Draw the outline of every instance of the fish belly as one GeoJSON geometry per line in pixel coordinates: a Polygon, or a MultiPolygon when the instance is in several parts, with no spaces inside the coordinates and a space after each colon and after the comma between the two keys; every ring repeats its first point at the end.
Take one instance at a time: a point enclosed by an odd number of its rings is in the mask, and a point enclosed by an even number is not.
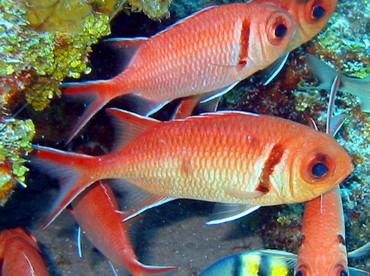
{"type": "MultiPolygon", "coordinates": [[[[116,169],[112,168],[112,173],[123,178],[129,182],[154,194],[174,198],[189,198],[210,201],[236,203],[252,203],[267,205],[271,205],[273,194],[263,199],[248,199],[235,197],[229,190],[244,192],[255,192],[259,185],[263,174],[263,169],[274,145],[272,140],[271,142],[262,140],[260,134],[256,133],[248,135],[243,129],[233,126],[236,121],[228,124],[211,124],[203,126],[199,124],[187,125],[179,127],[164,127],[145,137],[140,137],[130,144],[112,160],[124,157],[125,165],[114,165],[116,169]]],[[[111,161],[112,164],[123,164],[119,161],[111,161]]]]}

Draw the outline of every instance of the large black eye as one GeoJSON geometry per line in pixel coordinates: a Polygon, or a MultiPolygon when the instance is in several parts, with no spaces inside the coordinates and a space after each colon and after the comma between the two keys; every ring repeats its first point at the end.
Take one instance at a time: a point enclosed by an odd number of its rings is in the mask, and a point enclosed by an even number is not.
{"type": "Polygon", "coordinates": [[[348,276],[348,275],[347,271],[343,270],[341,271],[339,276],[348,276]]]}
{"type": "Polygon", "coordinates": [[[281,38],[285,36],[287,32],[287,27],[285,25],[281,24],[280,24],[276,27],[275,32],[275,36],[279,38],[281,38]]]}
{"type": "Polygon", "coordinates": [[[297,271],[295,274],[295,276],[303,276],[303,273],[301,271],[297,271]]]}
{"type": "Polygon", "coordinates": [[[318,19],[319,19],[325,15],[326,11],[322,6],[314,6],[312,12],[312,14],[313,18],[318,19]]]}
{"type": "Polygon", "coordinates": [[[324,176],[328,171],[329,170],[327,166],[323,163],[317,163],[313,165],[311,171],[313,176],[318,178],[324,176]]]}

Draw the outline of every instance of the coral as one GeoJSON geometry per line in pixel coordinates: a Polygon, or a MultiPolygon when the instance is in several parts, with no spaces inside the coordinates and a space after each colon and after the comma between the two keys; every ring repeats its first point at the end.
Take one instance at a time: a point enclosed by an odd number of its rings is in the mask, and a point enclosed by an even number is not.
{"type": "Polygon", "coordinates": [[[326,59],[330,61],[342,72],[353,77],[364,78],[370,73],[370,68],[369,47],[370,41],[368,31],[369,18],[370,10],[368,1],[343,1],[339,2],[336,10],[329,22],[329,27],[318,35],[316,39],[313,41],[313,45],[309,51],[315,52],[326,59]]]}
{"type": "Polygon", "coordinates": [[[25,15],[29,22],[29,26],[40,32],[53,32],[57,31],[72,34],[80,34],[85,32],[85,20],[95,13],[101,13],[107,16],[111,17],[115,15],[124,1],[108,0],[87,1],[85,0],[70,0],[66,1],[54,0],[39,1],[35,0],[26,0],[27,8],[25,15]]]}
{"type": "MultiPolygon", "coordinates": [[[[73,77],[79,77],[80,73],[89,71],[87,64],[88,54],[91,50],[91,44],[97,42],[99,37],[109,34],[109,16],[91,11],[87,14],[82,5],[78,10],[79,14],[76,18],[68,17],[68,24],[74,28],[70,30],[62,24],[51,23],[50,14],[38,6],[33,6],[34,2],[0,0],[0,107],[2,124],[0,128],[1,137],[0,144],[0,178],[2,188],[0,201],[4,203],[12,187],[18,182],[25,182],[24,175],[26,169],[23,165],[24,159],[20,156],[26,151],[30,151],[30,142],[35,132],[33,124],[30,120],[20,121],[22,120],[5,119],[24,102],[24,97],[37,111],[45,108],[53,97],[60,94],[59,85],[66,76],[73,77]],[[39,25],[35,23],[36,18],[41,20],[43,14],[46,21],[39,25]],[[37,15],[31,12],[39,11],[37,15]]],[[[42,3],[45,7],[50,4],[50,9],[68,1],[49,1],[42,3]]],[[[70,4],[80,5],[80,1],[69,1],[70,4]]],[[[63,8],[60,13],[65,16],[68,12],[63,8]]]]}
{"type": "Polygon", "coordinates": [[[131,10],[134,11],[143,11],[148,17],[153,19],[155,18],[168,17],[169,13],[168,12],[169,6],[172,0],[149,0],[151,1],[145,0],[128,0],[128,4],[131,6],[131,10]]]}
{"type": "Polygon", "coordinates": [[[24,120],[8,119],[0,124],[0,130],[1,134],[0,137],[0,205],[4,204],[11,193],[11,191],[18,182],[25,183],[25,174],[28,170],[24,165],[25,159],[21,157],[21,153],[32,151],[31,141],[35,132],[34,126],[31,120],[24,120]]]}
{"type": "MultiPolygon", "coordinates": [[[[98,38],[109,33],[109,17],[105,15],[91,12],[87,13],[77,9],[80,13],[76,19],[69,18],[68,22],[74,29],[68,28],[61,23],[60,25],[46,21],[37,25],[34,21],[28,21],[42,18],[41,13],[37,16],[29,14],[35,10],[42,11],[33,7],[32,3],[28,7],[25,2],[19,3],[11,1],[1,0],[1,15],[0,20],[2,29],[0,35],[1,41],[0,76],[9,78],[8,82],[14,79],[20,79],[20,75],[27,73],[33,75],[32,82],[22,83],[22,90],[26,91],[27,100],[37,111],[45,108],[53,96],[60,93],[58,87],[60,83],[66,76],[78,78],[81,72],[88,72],[87,55],[91,50],[90,45],[97,42],[98,38]],[[53,28],[54,31],[45,31],[53,28]]],[[[7,87],[7,95],[13,95],[14,91],[7,87]]],[[[54,6],[59,2],[53,0],[54,6]]]]}

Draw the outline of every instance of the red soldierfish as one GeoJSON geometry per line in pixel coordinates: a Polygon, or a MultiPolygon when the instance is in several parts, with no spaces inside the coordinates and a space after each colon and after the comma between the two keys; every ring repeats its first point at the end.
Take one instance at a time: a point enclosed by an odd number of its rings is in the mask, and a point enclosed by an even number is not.
{"type": "Polygon", "coordinates": [[[253,0],[252,3],[263,3],[265,4],[270,3],[278,6],[287,11],[294,17],[297,22],[299,27],[297,29],[298,34],[295,38],[295,41],[291,45],[291,50],[306,42],[310,40],[322,30],[327,23],[329,19],[333,13],[337,4],[337,0],[269,0],[253,0]]]}
{"type": "Polygon", "coordinates": [[[0,233],[0,261],[2,269],[1,276],[49,276],[46,263],[44,261],[34,236],[26,233],[24,229],[20,227],[12,229],[4,230],[0,233]]]}
{"type": "Polygon", "coordinates": [[[63,93],[91,97],[92,101],[88,108],[73,130],[70,139],[72,139],[95,113],[101,109],[107,102],[116,97],[124,95],[134,95],[137,102],[140,98],[137,112],[143,115],[153,113],[167,102],[178,98],[208,93],[207,96],[225,93],[238,82],[269,65],[289,51],[291,42],[296,33],[296,21],[285,11],[276,6],[250,3],[241,3],[210,7],[198,12],[150,38],[124,39],[115,39],[107,40],[122,50],[133,52],[132,57],[125,70],[117,76],[109,80],[78,83],[65,83],[63,93]]]}
{"type": "Polygon", "coordinates": [[[48,173],[60,178],[61,192],[52,209],[49,223],[80,193],[95,181],[110,178],[123,178],[128,182],[158,197],[177,198],[188,198],[226,203],[247,204],[254,206],[296,203],[309,200],[331,189],[351,173],[353,166],[348,155],[340,145],[330,136],[295,122],[273,117],[242,112],[223,112],[211,113],[179,120],[162,122],[116,109],[108,109],[117,118],[124,129],[124,136],[120,147],[113,153],[101,156],[92,156],[67,152],[45,147],[35,146],[34,163],[48,169],[48,173]]]}
{"type": "Polygon", "coordinates": [[[306,203],[303,219],[302,236],[302,243],[299,250],[297,264],[295,270],[295,275],[300,276],[306,276],[323,275],[332,276],[349,275],[348,267],[347,254],[345,243],[345,229],[344,225],[342,204],[339,186],[315,199],[306,203]]]}
{"type": "Polygon", "coordinates": [[[138,261],[129,239],[125,223],[122,222],[122,216],[118,211],[118,205],[115,197],[109,185],[102,182],[98,182],[89,187],[74,200],[71,204],[73,208],[72,213],[78,223],[85,234],[91,242],[101,253],[105,255],[118,271],[124,267],[128,269],[132,275],[137,276],[148,274],[165,272],[175,269],[175,267],[166,267],[148,266],[144,265],[138,261]]]}

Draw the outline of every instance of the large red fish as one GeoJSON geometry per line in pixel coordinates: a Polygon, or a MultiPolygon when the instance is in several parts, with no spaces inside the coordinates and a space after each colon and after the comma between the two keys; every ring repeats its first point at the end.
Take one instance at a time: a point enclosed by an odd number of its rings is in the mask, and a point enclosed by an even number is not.
{"type": "Polygon", "coordinates": [[[84,126],[91,117],[113,98],[124,95],[134,95],[138,112],[142,115],[152,113],[165,103],[178,98],[208,93],[208,95],[225,93],[237,83],[259,70],[263,69],[285,54],[291,49],[290,44],[296,33],[297,25],[295,20],[285,11],[276,6],[250,3],[241,3],[210,7],[183,20],[150,38],[126,39],[114,39],[109,41],[125,51],[133,52],[132,57],[124,71],[110,80],[79,83],[65,83],[63,93],[91,97],[91,103],[73,130],[70,139],[84,126]]]}
{"type": "Polygon", "coordinates": [[[306,42],[313,38],[316,35],[324,28],[334,11],[337,4],[337,0],[253,0],[252,3],[270,3],[278,6],[287,11],[294,17],[297,22],[299,26],[297,29],[298,34],[295,38],[295,41],[291,45],[291,50],[306,42]]]}
{"type": "Polygon", "coordinates": [[[300,124],[279,118],[242,112],[222,112],[205,114],[180,120],[163,122],[115,109],[108,110],[117,117],[125,129],[122,143],[115,152],[102,156],[94,156],[65,152],[50,148],[35,146],[35,163],[48,168],[47,172],[61,179],[61,192],[53,207],[49,223],[83,190],[97,180],[111,178],[120,178],[158,197],[177,198],[189,198],[219,202],[256,205],[270,205],[300,202],[309,200],[329,190],[349,175],[353,168],[350,158],[341,146],[330,136],[300,124]]]}
{"type": "Polygon", "coordinates": [[[306,276],[316,276],[323,275],[332,276],[349,275],[346,246],[345,245],[345,233],[342,204],[339,186],[317,198],[306,203],[304,212],[302,234],[303,238],[301,246],[299,250],[297,262],[295,270],[295,275],[306,276]]]}
{"type": "Polygon", "coordinates": [[[49,276],[46,263],[44,261],[36,241],[35,237],[25,232],[24,228],[18,227],[18,228],[3,230],[0,234],[0,259],[2,276],[49,276]]]}
{"type": "Polygon", "coordinates": [[[138,261],[129,239],[125,223],[122,222],[122,216],[118,211],[118,205],[115,197],[109,185],[105,183],[99,182],[89,187],[72,202],[72,213],[78,223],[85,234],[95,247],[110,260],[116,270],[121,271],[123,267],[127,268],[134,276],[138,276],[147,274],[160,273],[175,269],[175,267],[168,267],[150,266],[144,265],[138,261]]]}

